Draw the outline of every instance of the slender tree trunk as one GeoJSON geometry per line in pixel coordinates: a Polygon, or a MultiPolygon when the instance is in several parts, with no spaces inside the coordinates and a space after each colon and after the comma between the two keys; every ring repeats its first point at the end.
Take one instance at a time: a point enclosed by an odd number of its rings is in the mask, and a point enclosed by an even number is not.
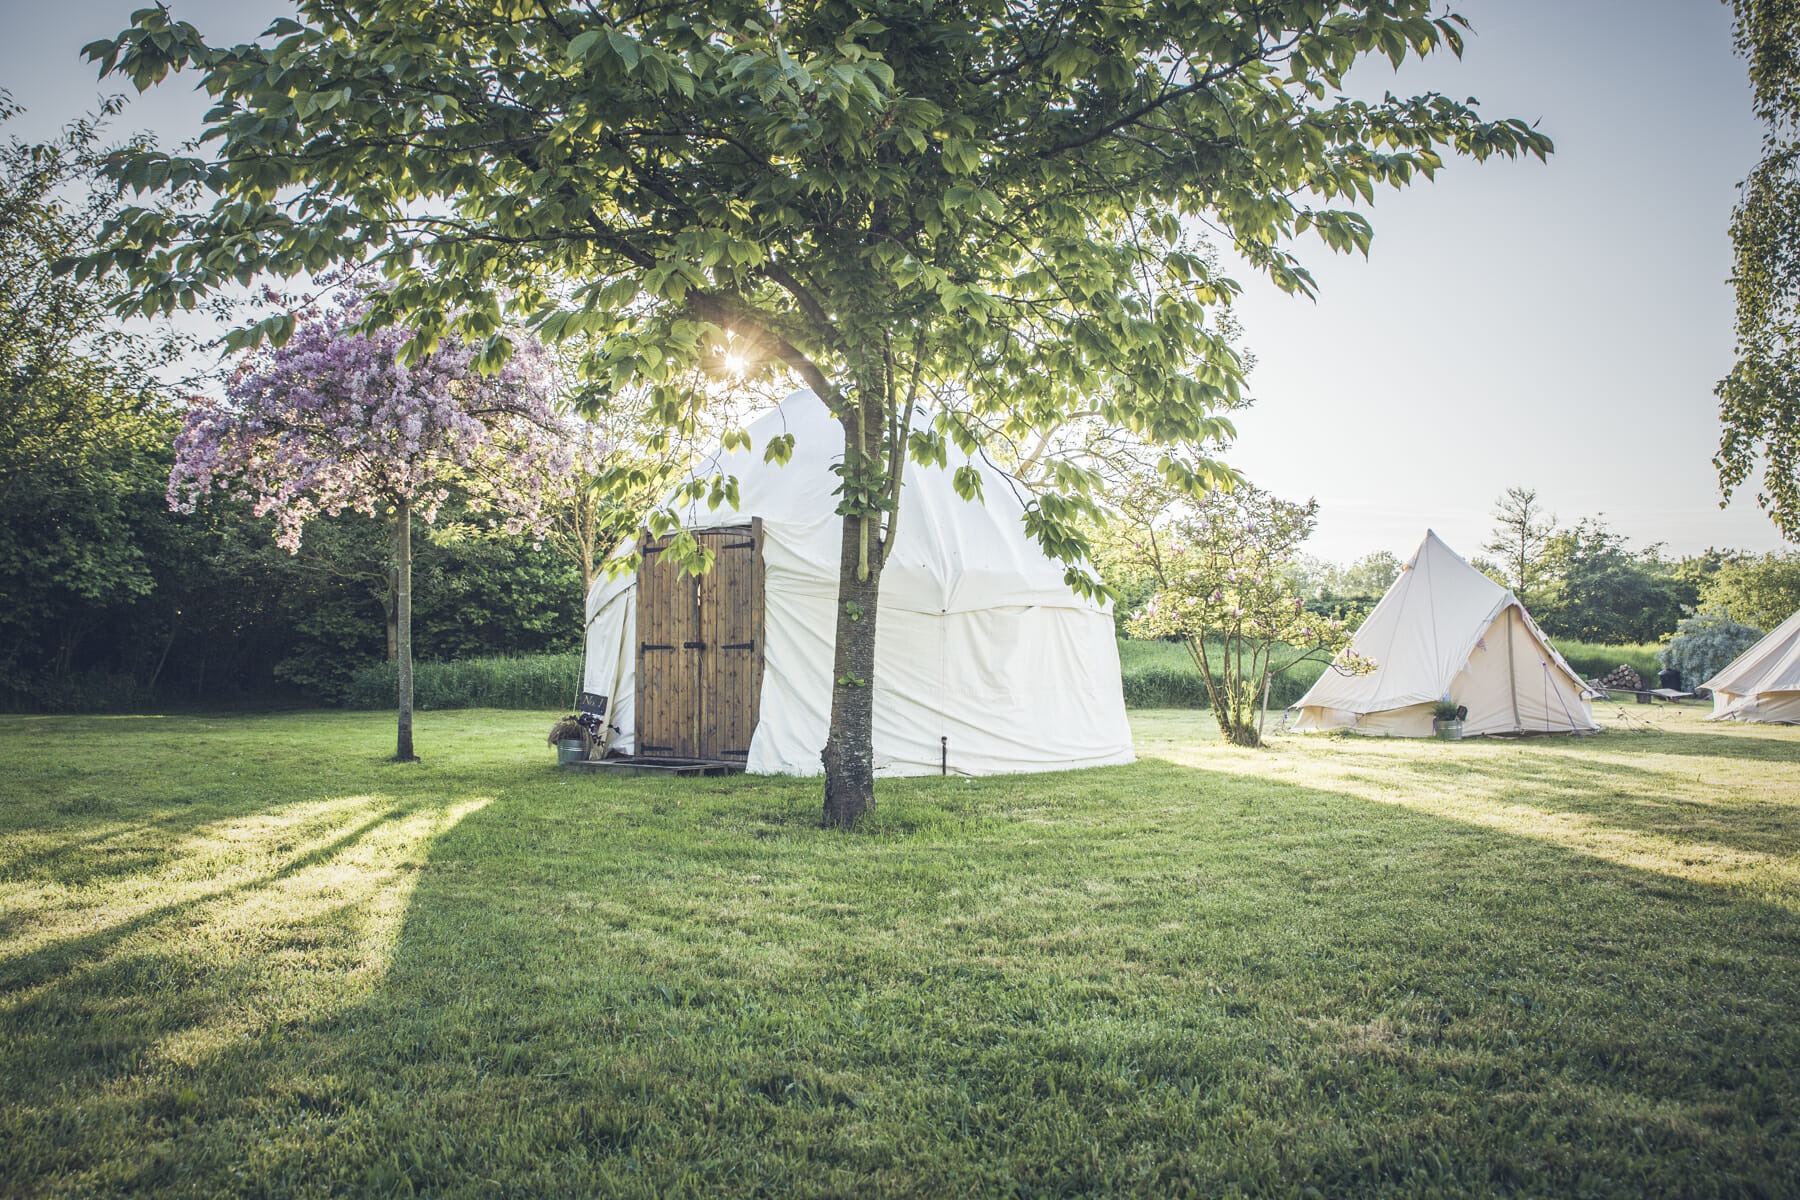
{"type": "Polygon", "coordinates": [[[583,603],[592,588],[596,576],[600,523],[597,503],[590,492],[585,494],[578,509],[574,529],[578,553],[578,564],[581,572],[583,603]]]}
{"type": "Polygon", "coordinates": [[[1261,701],[1256,716],[1256,730],[1259,741],[1263,734],[1265,720],[1272,679],[1267,660],[1265,659],[1262,670],[1262,690],[1261,701]]]}
{"type": "Polygon", "coordinates": [[[173,609],[171,613],[169,631],[157,663],[145,685],[145,691],[150,692],[154,691],[179,630],[180,609],[173,609]]]}
{"type": "Polygon", "coordinates": [[[412,668],[410,502],[402,498],[397,507],[395,528],[397,679],[397,746],[393,761],[402,762],[418,761],[413,749],[413,675],[412,668]]]}
{"type": "MultiPolygon", "coordinates": [[[[875,546],[869,544],[866,578],[860,578],[864,556],[865,518],[849,515],[842,518],[843,528],[830,727],[822,758],[825,774],[824,825],[850,829],[874,804],[872,728],[877,612],[881,561],[875,546]]],[[[870,517],[867,536],[872,544],[879,522],[870,517]]]]}

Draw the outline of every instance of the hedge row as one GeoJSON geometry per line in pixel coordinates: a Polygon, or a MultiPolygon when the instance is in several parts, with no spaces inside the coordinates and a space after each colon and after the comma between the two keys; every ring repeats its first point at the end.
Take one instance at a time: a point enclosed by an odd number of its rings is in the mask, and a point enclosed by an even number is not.
{"type": "MultiPolygon", "coordinates": [[[[582,663],[581,653],[568,653],[505,657],[489,657],[440,662],[419,662],[414,665],[414,705],[419,711],[485,707],[490,708],[536,710],[569,709],[578,695],[582,663]]],[[[345,707],[375,709],[394,707],[397,686],[395,665],[386,663],[357,671],[347,687],[345,707]]]]}
{"type": "Polygon", "coordinates": [[[1660,668],[1656,656],[1659,646],[1655,644],[1621,645],[1606,645],[1585,643],[1569,640],[1553,639],[1553,644],[1573,669],[1584,679],[1599,679],[1622,664],[1631,666],[1643,679],[1654,681],[1660,668]]]}
{"type": "MultiPolygon", "coordinates": [[[[535,710],[568,709],[578,692],[582,657],[575,653],[530,656],[477,658],[443,662],[419,662],[414,667],[414,704],[419,711],[482,707],[535,710]]],[[[1206,708],[1205,687],[1183,648],[1172,644],[1147,645],[1141,642],[1122,645],[1122,678],[1125,703],[1131,708],[1206,708]]],[[[348,684],[346,708],[383,709],[393,706],[397,681],[393,664],[382,664],[360,670],[348,684]]],[[[1276,679],[1271,690],[1270,707],[1283,708],[1297,700],[1319,675],[1320,666],[1308,663],[1276,679]]]]}
{"type": "MultiPolygon", "coordinates": [[[[569,708],[578,692],[581,672],[580,653],[481,658],[444,662],[423,662],[415,665],[415,707],[422,710],[480,707],[544,710],[569,708]]],[[[1122,684],[1128,708],[1206,708],[1207,701],[1203,682],[1183,647],[1171,643],[1121,642],[1122,684]]],[[[1557,647],[1584,678],[1598,678],[1624,662],[1651,679],[1657,670],[1654,646],[1597,646],[1563,641],[1557,647]]],[[[389,663],[358,671],[349,685],[346,707],[376,709],[391,707],[395,698],[395,670],[389,663]]],[[[1325,669],[1322,664],[1307,662],[1277,677],[1272,683],[1268,707],[1278,710],[1296,703],[1325,669]]]]}

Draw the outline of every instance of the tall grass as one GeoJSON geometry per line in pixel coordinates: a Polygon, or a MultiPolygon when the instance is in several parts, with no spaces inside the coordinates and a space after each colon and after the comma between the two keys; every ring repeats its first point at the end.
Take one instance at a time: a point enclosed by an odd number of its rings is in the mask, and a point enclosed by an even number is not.
{"type": "Polygon", "coordinates": [[[1660,668],[1655,656],[1661,645],[1654,643],[1607,645],[1552,638],[1552,644],[1576,672],[1586,679],[1599,679],[1622,664],[1631,666],[1646,682],[1653,683],[1660,668]]]}
{"type": "MultiPolygon", "coordinates": [[[[471,708],[526,709],[567,709],[577,697],[581,676],[582,656],[578,651],[559,654],[477,658],[414,664],[414,706],[422,711],[471,708]]],[[[394,705],[397,685],[395,665],[386,663],[358,671],[347,686],[345,707],[356,709],[382,709],[394,705]]]]}
{"type": "MultiPolygon", "coordinates": [[[[1208,706],[1204,684],[1187,648],[1179,643],[1157,640],[1119,639],[1119,649],[1125,704],[1132,708],[1204,708],[1208,706]]],[[[1267,704],[1274,709],[1286,708],[1297,702],[1325,670],[1324,663],[1310,662],[1296,666],[1273,679],[1267,704]]],[[[1291,661],[1291,651],[1276,650],[1277,665],[1291,661]]],[[[1222,644],[1208,639],[1209,654],[1223,655],[1222,644]]]]}

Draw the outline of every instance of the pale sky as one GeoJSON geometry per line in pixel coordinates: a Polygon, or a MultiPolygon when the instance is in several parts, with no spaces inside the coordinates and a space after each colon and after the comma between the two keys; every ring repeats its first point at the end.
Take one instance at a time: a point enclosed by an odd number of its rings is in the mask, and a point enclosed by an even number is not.
{"type": "MultiPolygon", "coordinates": [[[[1452,161],[1436,182],[1377,195],[1372,256],[1340,258],[1301,243],[1321,287],[1317,303],[1285,296],[1246,272],[1237,316],[1257,365],[1250,382],[1258,404],[1238,417],[1240,440],[1226,458],[1259,484],[1289,498],[1318,497],[1322,522],[1307,551],[1342,563],[1378,549],[1408,555],[1430,526],[1466,557],[1480,553],[1495,498],[1508,486],[1532,487],[1564,523],[1600,513],[1637,546],[1660,540],[1676,555],[1719,545],[1766,551],[1784,544],[1746,491],[1723,511],[1711,458],[1719,440],[1713,384],[1730,369],[1732,305],[1728,224],[1737,184],[1756,160],[1761,131],[1751,115],[1743,63],[1731,53],[1729,11],[1719,0],[1456,0],[1476,28],[1461,62],[1443,55],[1394,73],[1379,63],[1358,70],[1358,93],[1435,91],[1479,99],[1484,113],[1533,120],[1557,143],[1549,163],[1452,161]]],[[[77,53],[85,42],[116,33],[146,0],[0,1],[0,84],[29,110],[0,133],[38,137],[94,106],[105,89],[77,53]]],[[[207,102],[179,79],[132,100],[116,131],[149,129],[170,145],[196,132],[207,102]]],[[[280,4],[169,0],[170,10],[221,43],[254,36],[280,4]]]]}

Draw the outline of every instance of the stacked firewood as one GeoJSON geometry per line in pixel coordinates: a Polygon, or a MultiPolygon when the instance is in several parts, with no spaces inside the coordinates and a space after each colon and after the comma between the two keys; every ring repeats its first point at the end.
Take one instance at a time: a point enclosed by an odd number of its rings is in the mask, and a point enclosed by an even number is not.
{"type": "Polygon", "coordinates": [[[1638,690],[1644,687],[1640,675],[1628,664],[1621,664],[1598,681],[1605,687],[1626,690],[1638,690]]]}

